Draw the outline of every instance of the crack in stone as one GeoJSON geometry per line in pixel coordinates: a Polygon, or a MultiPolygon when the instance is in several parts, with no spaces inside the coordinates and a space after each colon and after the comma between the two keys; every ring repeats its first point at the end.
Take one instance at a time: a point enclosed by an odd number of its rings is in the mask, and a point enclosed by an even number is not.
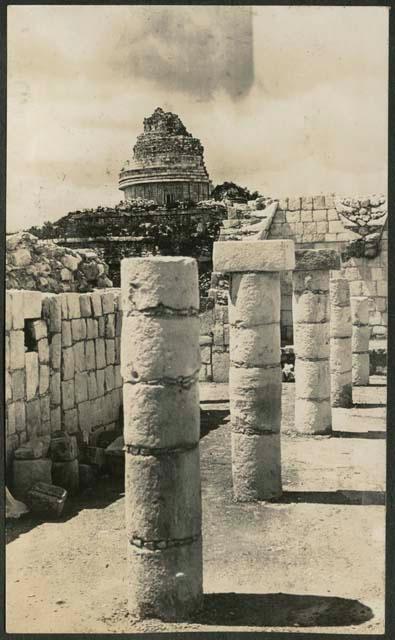
{"type": "Polygon", "coordinates": [[[304,400],[313,401],[319,403],[327,402],[330,401],[330,397],[320,398],[312,397],[308,397],[298,396],[297,399],[300,400],[304,400]]]}
{"type": "Polygon", "coordinates": [[[279,363],[265,364],[267,365],[254,364],[250,365],[245,363],[238,362],[231,360],[231,365],[235,367],[235,368],[246,369],[254,369],[252,368],[261,369],[268,369],[281,368],[281,366],[279,363]]]}
{"type": "Polygon", "coordinates": [[[172,455],[178,453],[182,453],[190,451],[198,447],[199,446],[199,442],[195,443],[187,444],[173,447],[165,447],[161,448],[147,447],[137,445],[125,444],[124,448],[126,453],[137,456],[152,456],[156,457],[168,455],[172,455]]]}
{"type": "Polygon", "coordinates": [[[251,428],[245,427],[247,428],[239,428],[232,424],[232,433],[234,433],[238,435],[253,436],[262,436],[275,435],[279,433],[279,431],[267,430],[259,430],[251,428]]]}
{"type": "Polygon", "coordinates": [[[149,540],[144,540],[141,538],[134,537],[129,541],[131,545],[139,548],[143,548],[151,550],[162,550],[173,547],[189,545],[201,539],[201,533],[193,536],[179,539],[149,540]]]}
{"type": "Polygon", "coordinates": [[[157,305],[152,307],[147,307],[143,309],[139,310],[135,307],[129,310],[126,315],[129,317],[136,317],[141,315],[151,317],[165,317],[169,318],[186,317],[199,317],[199,310],[192,307],[184,309],[175,309],[162,304],[157,305]]]}
{"type": "Polygon", "coordinates": [[[194,384],[198,382],[199,378],[199,369],[189,376],[179,376],[175,378],[166,377],[147,380],[136,377],[129,380],[125,381],[126,384],[130,384],[134,385],[139,384],[144,384],[152,386],[158,385],[156,386],[177,385],[183,388],[188,389],[194,384]]]}

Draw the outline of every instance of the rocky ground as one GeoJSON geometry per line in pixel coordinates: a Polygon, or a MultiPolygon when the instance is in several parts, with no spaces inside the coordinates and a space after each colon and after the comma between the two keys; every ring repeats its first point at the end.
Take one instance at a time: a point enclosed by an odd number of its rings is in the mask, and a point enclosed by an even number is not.
{"type": "Polygon", "coordinates": [[[60,522],[42,522],[30,516],[8,523],[6,560],[7,580],[6,624],[8,633],[98,633],[202,631],[288,631],[383,634],[384,617],[385,431],[385,388],[382,377],[371,378],[371,386],[354,390],[354,408],[334,410],[334,437],[295,437],[285,433],[292,425],[294,385],[283,384],[283,499],[275,503],[236,504],[232,501],[227,386],[215,384],[202,385],[202,426],[201,457],[203,503],[204,583],[205,599],[203,611],[189,624],[167,624],[157,620],[139,622],[130,618],[127,611],[123,486],[105,478],[99,486],[71,501],[60,522]]]}

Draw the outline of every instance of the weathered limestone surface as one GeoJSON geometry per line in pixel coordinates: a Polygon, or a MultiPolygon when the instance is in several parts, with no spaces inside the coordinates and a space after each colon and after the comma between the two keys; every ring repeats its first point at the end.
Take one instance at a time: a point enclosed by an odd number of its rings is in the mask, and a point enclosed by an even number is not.
{"type": "Polygon", "coordinates": [[[158,617],[167,620],[180,620],[186,618],[202,605],[201,505],[199,453],[199,404],[198,381],[200,364],[198,279],[196,262],[188,258],[159,257],[124,259],[121,266],[122,300],[123,317],[121,343],[121,364],[124,383],[124,418],[126,525],[128,540],[129,586],[129,610],[139,618],[158,617]]]}
{"type": "Polygon", "coordinates": [[[329,298],[329,272],[340,268],[340,259],[337,252],[329,250],[296,250],[296,264],[293,276],[293,301],[295,368],[295,428],[296,432],[315,434],[330,433],[331,429],[330,353],[329,298]]]}
{"type": "Polygon", "coordinates": [[[333,407],[342,407],[346,408],[352,406],[352,361],[351,338],[352,332],[350,302],[350,291],[348,281],[343,278],[334,278],[330,280],[330,359],[331,381],[331,401],[333,407]]]}
{"type": "Polygon", "coordinates": [[[363,386],[369,384],[369,342],[371,331],[369,324],[369,299],[363,296],[357,297],[352,296],[351,299],[352,338],[352,381],[354,386],[363,386]]]}
{"type": "Polygon", "coordinates": [[[214,243],[214,269],[231,273],[229,296],[230,352],[229,391],[232,434],[232,469],[234,497],[239,501],[250,501],[271,499],[281,495],[281,454],[280,437],[281,415],[280,312],[280,271],[294,269],[294,246],[292,241],[255,241],[214,243]]]}

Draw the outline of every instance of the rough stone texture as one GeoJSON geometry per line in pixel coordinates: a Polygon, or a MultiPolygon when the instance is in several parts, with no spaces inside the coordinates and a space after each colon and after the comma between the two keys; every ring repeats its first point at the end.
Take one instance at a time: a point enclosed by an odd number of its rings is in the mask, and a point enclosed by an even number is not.
{"type": "MultiPolygon", "coordinates": [[[[19,289],[58,293],[70,291],[89,291],[94,287],[113,286],[108,277],[104,283],[101,273],[108,272],[108,267],[93,250],[88,261],[84,252],[75,251],[60,246],[49,240],[40,240],[29,232],[20,232],[6,236],[6,289],[19,289]],[[87,265],[93,263],[96,268],[91,278],[86,271],[87,265]]],[[[36,303],[41,307],[41,300],[36,303]]],[[[27,308],[27,313],[32,310],[27,308]]]]}
{"type": "Polygon", "coordinates": [[[59,517],[62,513],[67,497],[67,492],[61,487],[43,482],[37,482],[30,490],[27,495],[27,502],[32,512],[51,516],[59,517]]]}
{"type": "Polygon", "coordinates": [[[78,458],[73,460],[71,460],[60,462],[53,462],[52,469],[52,480],[54,484],[67,490],[68,494],[73,494],[77,492],[79,488],[79,467],[78,458]]]}
{"type": "Polygon", "coordinates": [[[24,499],[28,491],[38,482],[43,482],[51,485],[51,475],[52,461],[48,459],[32,459],[30,460],[14,460],[13,465],[13,492],[18,499],[24,499]]]}
{"type": "Polygon", "coordinates": [[[352,339],[352,382],[354,386],[361,386],[369,384],[369,342],[371,331],[369,324],[369,299],[366,297],[352,297],[351,298],[352,339]]]}
{"type": "Polygon", "coordinates": [[[295,363],[295,430],[301,433],[322,434],[331,432],[330,382],[329,343],[330,330],[329,319],[329,269],[335,270],[339,265],[339,259],[334,251],[313,251],[297,252],[296,263],[296,270],[293,277],[293,314],[295,325],[294,337],[295,363]]]}
{"type": "Polygon", "coordinates": [[[279,433],[281,420],[280,312],[280,274],[275,272],[294,267],[294,249],[293,242],[255,241],[216,243],[214,247],[214,268],[218,271],[229,271],[231,275],[229,291],[229,352],[230,358],[229,391],[232,434],[232,471],[234,496],[237,501],[252,501],[270,499],[281,495],[281,457],[279,433]]]}
{"type": "Polygon", "coordinates": [[[197,381],[200,366],[197,265],[191,258],[151,259],[146,262],[151,291],[144,288],[144,262],[139,259],[127,259],[122,264],[122,374],[124,379],[125,469],[126,523],[130,580],[128,587],[130,612],[139,617],[154,616],[169,620],[181,620],[201,606],[202,599],[201,508],[199,454],[199,411],[197,381]],[[180,299],[175,297],[174,281],[184,282],[178,292],[180,299]],[[142,292],[135,297],[133,284],[141,285],[142,292]]]}
{"type": "Polygon", "coordinates": [[[344,279],[331,279],[330,284],[330,359],[331,385],[331,402],[333,407],[341,407],[346,408],[352,406],[352,360],[351,337],[352,329],[351,320],[350,297],[349,282],[344,279]]]}
{"type": "Polygon", "coordinates": [[[267,272],[273,272],[285,270],[292,270],[295,265],[294,245],[292,241],[286,240],[274,240],[270,241],[249,241],[241,242],[237,241],[219,242],[214,243],[213,260],[213,267],[215,271],[226,273],[267,272]]]}

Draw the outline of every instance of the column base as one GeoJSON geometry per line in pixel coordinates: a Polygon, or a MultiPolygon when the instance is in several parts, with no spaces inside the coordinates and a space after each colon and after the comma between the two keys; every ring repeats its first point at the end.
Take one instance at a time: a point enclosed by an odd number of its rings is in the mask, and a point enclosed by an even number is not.
{"type": "Polygon", "coordinates": [[[330,399],[319,400],[300,398],[295,398],[295,431],[299,433],[314,435],[327,435],[332,433],[332,427],[331,404],[330,399]]]}
{"type": "Polygon", "coordinates": [[[279,433],[256,435],[248,435],[232,432],[232,470],[234,499],[239,502],[249,502],[269,500],[275,498],[279,498],[282,494],[281,469],[281,438],[279,433]]]}

